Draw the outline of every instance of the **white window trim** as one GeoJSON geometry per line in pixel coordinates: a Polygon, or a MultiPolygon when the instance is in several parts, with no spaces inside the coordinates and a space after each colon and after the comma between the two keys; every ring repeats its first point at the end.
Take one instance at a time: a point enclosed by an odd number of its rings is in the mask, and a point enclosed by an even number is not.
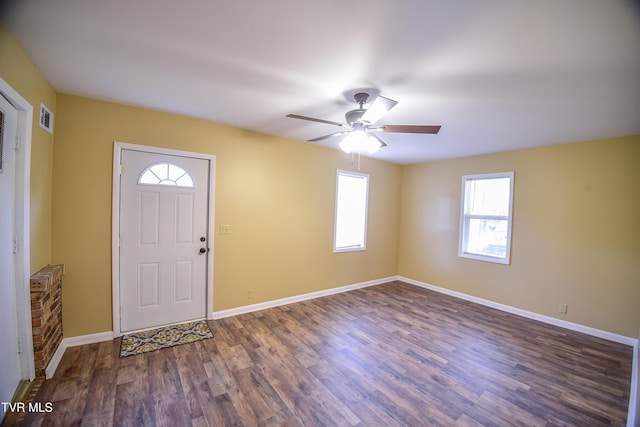
{"type": "Polygon", "coordinates": [[[368,208],[369,186],[369,175],[361,173],[338,169],[336,175],[336,191],[335,202],[334,225],[333,252],[335,253],[359,251],[365,251],[367,246],[368,222],[368,208]],[[343,175],[361,178],[366,178],[365,210],[364,227],[363,245],[342,247],[338,247],[336,246],[338,210],[338,202],[339,180],[340,175],[343,175]]]}
{"type": "Polygon", "coordinates": [[[460,218],[459,235],[459,244],[458,255],[459,257],[501,264],[510,264],[512,224],[513,199],[514,181],[514,171],[506,172],[469,175],[462,176],[461,193],[460,218]],[[510,185],[509,194],[509,207],[508,216],[486,215],[465,215],[466,194],[465,193],[466,181],[484,179],[495,179],[498,178],[509,178],[510,185]],[[492,256],[473,253],[465,252],[467,236],[466,233],[468,223],[470,219],[490,219],[507,220],[507,233],[505,257],[492,256]]]}

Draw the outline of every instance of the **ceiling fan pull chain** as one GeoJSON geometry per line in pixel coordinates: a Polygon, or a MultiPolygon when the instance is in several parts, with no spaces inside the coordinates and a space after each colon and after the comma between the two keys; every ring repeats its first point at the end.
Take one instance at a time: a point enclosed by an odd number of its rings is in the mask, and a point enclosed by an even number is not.
{"type": "MultiPolygon", "coordinates": [[[[353,166],[355,163],[355,150],[353,151],[351,151],[351,165],[353,166]]],[[[357,170],[360,171],[360,151],[357,152],[358,157],[357,166],[357,170]]]]}

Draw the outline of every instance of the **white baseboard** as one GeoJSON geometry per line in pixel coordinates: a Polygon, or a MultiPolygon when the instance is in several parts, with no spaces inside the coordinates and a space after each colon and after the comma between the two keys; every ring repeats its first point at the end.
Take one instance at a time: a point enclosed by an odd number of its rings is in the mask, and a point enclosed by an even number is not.
{"type": "Polygon", "coordinates": [[[525,310],[488,300],[429,284],[405,277],[398,276],[397,280],[462,299],[500,310],[506,312],[568,329],[615,342],[631,346],[636,345],[638,340],[633,338],[590,327],[525,310]]]}
{"type": "Polygon", "coordinates": [[[373,280],[345,286],[323,290],[275,300],[240,307],[236,308],[218,311],[214,311],[211,316],[212,319],[219,319],[266,309],[298,302],[330,295],[345,292],[352,290],[382,284],[398,279],[396,276],[373,280]]]}
{"type": "MultiPolygon", "coordinates": [[[[402,276],[393,276],[325,290],[309,293],[251,305],[209,313],[207,319],[219,319],[266,309],[362,288],[381,284],[396,280],[444,294],[528,318],[623,344],[633,346],[633,358],[630,399],[627,427],[635,427],[640,426],[637,410],[638,380],[640,367],[638,363],[639,340],[633,338],[562,320],[462,293],[422,282],[402,276]]],[[[113,331],[73,337],[63,339],[46,369],[46,379],[52,378],[66,348],[115,339],[113,331]]]]}
{"type": "Polygon", "coordinates": [[[51,379],[55,373],[56,369],[59,364],[66,349],[66,346],[64,346],[64,339],[63,339],[56,350],[45,370],[45,379],[51,379]]]}
{"type": "MultiPolygon", "coordinates": [[[[209,313],[207,317],[208,320],[218,319],[251,312],[311,299],[352,290],[380,284],[395,280],[396,276],[386,278],[373,280],[365,282],[300,295],[236,308],[209,313]]],[[[52,378],[60,362],[66,348],[105,341],[114,340],[114,335],[113,331],[106,332],[67,338],[63,339],[47,367],[45,371],[46,377],[48,379],[52,378]]]]}
{"type": "Polygon", "coordinates": [[[638,352],[639,340],[633,338],[562,320],[487,300],[415,280],[400,276],[397,276],[397,280],[462,299],[507,312],[535,320],[605,339],[615,342],[632,346],[633,350],[632,372],[629,405],[627,421],[627,427],[640,427],[640,419],[637,412],[639,386],[638,381],[640,374],[637,369],[640,369],[638,352]]]}
{"type": "Polygon", "coordinates": [[[82,345],[112,340],[114,336],[112,331],[93,334],[73,337],[67,338],[63,338],[47,367],[45,370],[45,375],[46,379],[52,378],[67,348],[82,345]]]}

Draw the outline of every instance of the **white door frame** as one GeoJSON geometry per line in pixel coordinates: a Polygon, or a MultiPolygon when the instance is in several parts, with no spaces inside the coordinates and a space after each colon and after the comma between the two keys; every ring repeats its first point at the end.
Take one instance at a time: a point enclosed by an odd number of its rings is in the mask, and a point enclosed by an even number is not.
{"type": "Polygon", "coordinates": [[[120,262],[119,251],[120,217],[120,186],[121,178],[120,169],[122,150],[127,149],[157,154],[161,154],[196,158],[210,161],[209,172],[208,216],[207,220],[208,228],[207,240],[209,244],[210,252],[207,260],[206,319],[213,319],[213,251],[215,188],[215,176],[216,156],[208,154],[133,144],[115,141],[114,146],[112,200],[112,297],[113,319],[113,332],[114,338],[122,335],[120,320],[120,262]]]}
{"type": "Polygon", "coordinates": [[[10,86],[4,79],[0,78],[0,92],[16,109],[18,113],[17,131],[21,147],[16,153],[15,178],[15,204],[14,208],[15,230],[15,237],[18,243],[18,251],[14,259],[15,265],[18,335],[22,343],[22,353],[20,353],[21,377],[30,381],[35,378],[35,366],[32,336],[30,295],[30,177],[33,109],[32,105],[10,86]]]}

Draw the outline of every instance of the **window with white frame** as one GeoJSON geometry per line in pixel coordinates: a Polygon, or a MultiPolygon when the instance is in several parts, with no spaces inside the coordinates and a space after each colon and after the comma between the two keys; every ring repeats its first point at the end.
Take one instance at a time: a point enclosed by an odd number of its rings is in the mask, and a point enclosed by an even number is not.
{"type": "Polygon", "coordinates": [[[362,250],[366,249],[367,220],[368,202],[368,191],[369,175],[341,170],[337,170],[335,223],[334,234],[334,252],[340,252],[362,250]]]}
{"type": "Polygon", "coordinates": [[[459,250],[459,256],[480,260],[505,264],[509,264],[510,259],[513,187],[514,176],[513,172],[462,176],[462,193],[459,250]]]}
{"type": "Polygon", "coordinates": [[[138,180],[138,184],[147,185],[153,185],[174,186],[192,188],[194,187],[194,182],[190,175],[183,169],[181,167],[171,163],[163,162],[154,164],[146,168],[140,175],[138,180]]]}

